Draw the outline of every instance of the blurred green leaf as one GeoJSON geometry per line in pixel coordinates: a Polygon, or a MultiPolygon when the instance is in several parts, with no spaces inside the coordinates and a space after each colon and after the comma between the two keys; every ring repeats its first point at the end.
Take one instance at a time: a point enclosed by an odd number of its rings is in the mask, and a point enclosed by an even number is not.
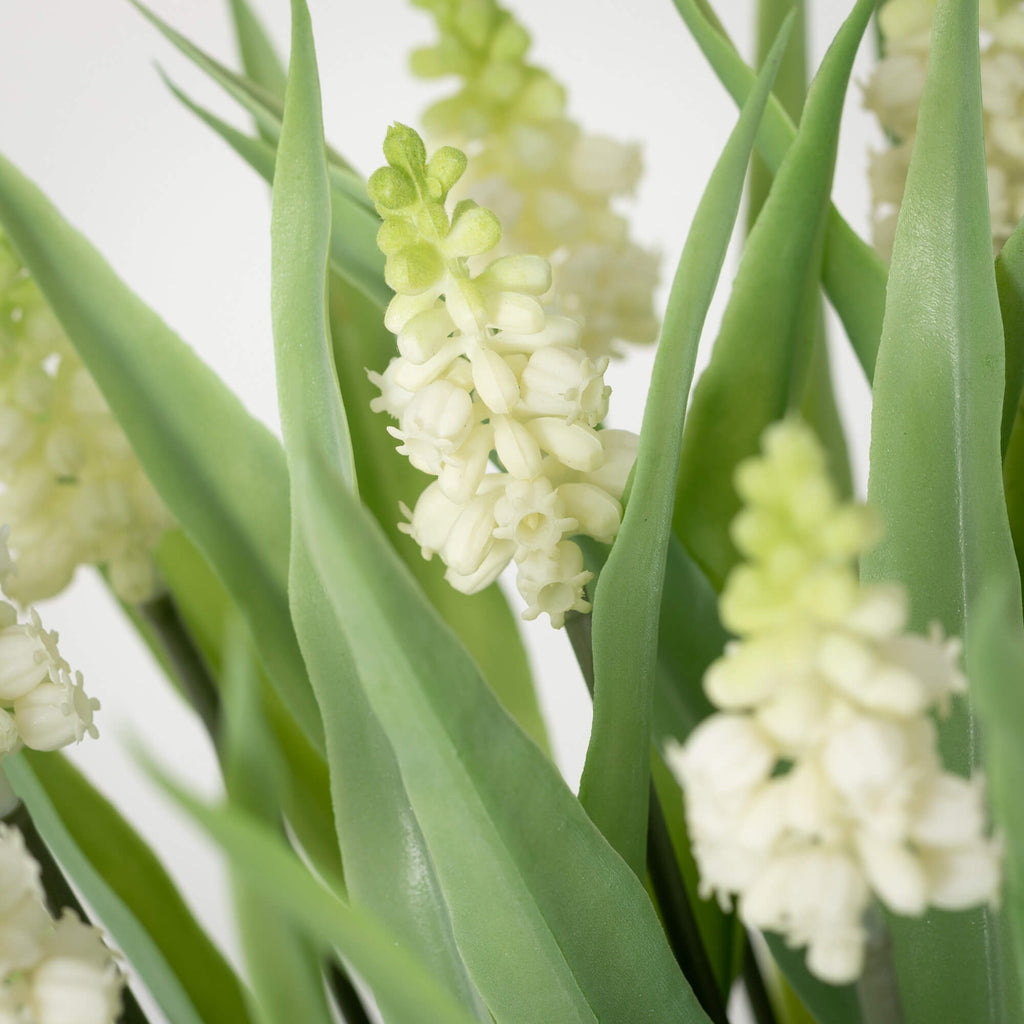
{"type": "MultiPolygon", "coordinates": [[[[852,345],[868,379],[872,378],[884,311],[887,270],[885,263],[856,233],[831,205],[828,210],[821,275],[825,289],[846,330],[852,345]]],[[[676,8],[722,83],[736,102],[742,104],[753,87],[756,77],[739,54],[705,0],[673,0],[676,8]]],[[[792,122],[779,102],[773,98],[768,103],[758,140],[758,147],[769,168],[777,173],[796,134],[792,122]]]]}
{"type": "MultiPolygon", "coordinates": [[[[983,642],[976,637],[976,609],[988,582],[1012,579],[1019,592],[1003,497],[1000,442],[1004,389],[1004,345],[991,248],[982,121],[977,5],[963,0],[942,0],[936,9],[928,76],[920,109],[916,139],[895,239],[886,314],[875,377],[869,498],[882,515],[886,530],[882,544],[861,561],[865,579],[901,580],[909,590],[912,627],[923,630],[933,621],[964,637],[968,675],[983,642]]],[[[988,910],[959,913],[930,912],[922,920],[891,919],[896,970],[907,1021],[913,1024],[943,1020],[1018,1021],[1021,1005],[998,922],[988,910]]],[[[939,726],[944,759],[950,769],[965,774],[973,768],[979,740],[965,701],[939,726]]]]}
{"type": "Polygon", "coordinates": [[[1024,423],[1015,428],[1024,380],[1024,221],[1022,221],[1004,245],[995,261],[995,272],[1005,345],[1005,389],[1002,414],[1001,439],[1004,456],[1010,446],[1011,430],[1024,430],[1024,423]]]}
{"type": "Polygon", "coordinates": [[[1021,781],[1024,777],[1024,686],[1024,631],[1021,620],[1021,601],[1019,588],[1003,574],[1002,578],[989,580],[978,602],[975,647],[969,665],[972,690],[978,715],[984,731],[983,755],[988,791],[998,825],[1003,830],[1006,846],[1004,911],[1013,930],[1014,960],[1018,979],[1024,978],[1024,803],[1020,798],[1021,781]]]}
{"type": "MultiPolygon", "coordinates": [[[[255,998],[264,1024],[290,1024],[297,1019],[305,1024],[332,1024],[333,1018],[327,1001],[317,948],[266,894],[264,884],[254,885],[249,877],[234,877],[236,919],[255,998]]],[[[224,644],[223,690],[224,694],[223,763],[229,802],[265,822],[270,827],[280,829],[279,807],[285,765],[275,757],[274,743],[265,722],[259,691],[258,671],[251,650],[251,641],[240,618],[230,618],[224,644]]]]}
{"type": "Polygon", "coordinates": [[[25,802],[44,841],[122,950],[168,1018],[178,1024],[215,1024],[251,1021],[240,982],[187,907],[171,879],[148,846],[102,795],[60,754],[25,750],[4,760],[4,770],[19,797],[25,802]]]}
{"type": "Polygon", "coordinates": [[[41,193],[9,163],[0,156],[0,221],[118,420],[148,476],[171,511],[205,555],[250,624],[269,678],[309,739],[322,749],[322,727],[289,617],[286,596],[289,518],[287,472],[279,443],[161,319],[129,290],[91,245],[65,221],[41,193]]]}
{"type": "Polygon", "coordinates": [[[300,927],[326,944],[338,949],[379,998],[385,995],[395,1008],[396,1019],[423,1024],[478,1024],[437,981],[429,967],[413,956],[397,937],[368,913],[337,898],[340,880],[328,878],[322,886],[284,843],[257,820],[230,807],[212,808],[191,797],[164,777],[158,776],[165,788],[224,849],[234,871],[248,878],[250,885],[263,887],[266,896],[300,927]]]}
{"type": "MultiPolygon", "coordinates": [[[[315,52],[308,13],[302,0],[292,4],[293,36],[288,89],[274,181],[272,223],[272,305],[280,410],[291,479],[294,512],[289,591],[293,618],[324,720],[334,807],[348,889],[353,900],[367,907],[428,965],[440,984],[467,1008],[479,1006],[452,936],[445,903],[390,745],[361,691],[345,633],[339,628],[324,589],[323,565],[311,555],[297,523],[308,500],[310,465],[306,452],[311,449],[344,474],[346,491],[354,502],[355,474],[347,425],[337,386],[325,309],[331,202],[324,148],[315,52]]],[[[386,1017],[400,1012],[388,993],[377,993],[386,1017]]]]}
{"type": "Polygon", "coordinates": [[[658,623],[672,517],[683,420],[702,327],[714,292],[738,211],[751,150],[788,33],[785,27],[717,164],[697,210],[676,270],[651,379],[629,497],[620,529],[597,583],[593,613],[594,703],[593,726],[580,788],[581,804],[614,847],[639,876],[643,878],[646,846],[652,704],[657,658],[658,623]]]}
{"type": "Polygon", "coordinates": [[[229,6],[245,74],[254,83],[276,99],[283,102],[287,79],[287,73],[266,31],[247,0],[229,0],[229,6]]]}
{"type": "MultiPolygon", "coordinates": [[[[332,196],[331,264],[337,273],[364,293],[375,305],[378,318],[392,295],[383,278],[384,258],[376,246],[376,233],[380,224],[376,213],[353,200],[347,187],[340,186],[352,176],[330,168],[332,196]]],[[[165,76],[165,81],[173,95],[219,136],[268,183],[272,185],[276,155],[276,146],[237,130],[194,101],[165,76]]]]}
{"type": "MultiPolygon", "coordinates": [[[[286,763],[285,779],[287,784],[280,796],[284,813],[296,837],[307,855],[319,870],[341,876],[342,868],[332,813],[327,767],[323,755],[311,745],[280,701],[261,669],[261,698],[277,750],[286,763]]],[[[220,678],[223,660],[222,646],[228,621],[236,612],[229,596],[201,554],[179,529],[165,534],[156,552],[156,560],[163,579],[171,592],[188,629],[216,677],[220,678]]]]}
{"type": "Polygon", "coordinates": [[[740,505],[732,479],[737,463],[757,452],[763,429],[786,414],[803,393],[818,328],[818,281],[841,115],[852,64],[874,6],[873,0],[860,0],[834,40],[811,87],[800,127],[777,172],[775,183],[750,234],[708,366],[695,388],[683,438],[673,527],[718,590],[739,558],[728,531],[740,505]]]}

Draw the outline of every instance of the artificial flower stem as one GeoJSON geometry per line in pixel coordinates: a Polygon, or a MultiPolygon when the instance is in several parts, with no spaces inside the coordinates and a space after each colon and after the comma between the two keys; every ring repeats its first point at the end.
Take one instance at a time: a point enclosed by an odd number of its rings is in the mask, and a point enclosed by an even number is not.
{"type": "Polygon", "coordinates": [[[879,907],[875,903],[867,912],[865,921],[868,932],[863,971],[856,986],[858,1000],[864,1024],[904,1024],[905,1019],[901,1005],[893,961],[890,935],[879,907]]]}
{"type": "Polygon", "coordinates": [[[199,716],[215,744],[219,738],[221,714],[220,697],[209,668],[190,631],[172,595],[165,591],[152,599],[137,605],[140,614],[152,629],[154,636],[161,646],[190,704],[199,716]]]}
{"type": "MultiPolygon", "coordinates": [[[[52,855],[45,841],[36,828],[28,808],[19,800],[15,807],[2,817],[3,822],[18,829],[24,839],[25,847],[40,867],[40,879],[50,910],[58,914],[65,908],[70,908],[76,912],[81,921],[88,923],[90,919],[59,865],[52,855]]],[[[118,1024],[151,1024],[129,987],[125,986],[122,992],[122,1010],[118,1024]]]]}
{"type": "Polygon", "coordinates": [[[345,1024],[373,1024],[356,989],[347,973],[343,970],[335,958],[327,962],[327,978],[329,990],[345,1024]]]}
{"type": "Polygon", "coordinates": [[[758,1024],[777,1024],[777,1019],[772,1006],[771,998],[756,958],[749,936],[745,933],[742,960],[741,975],[747,994],[754,1020],[758,1024]]]}
{"type": "MultiPolygon", "coordinates": [[[[726,1008],[698,928],[684,883],[679,871],[674,849],[653,783],[651,783],[647,843],[647,868],[670,946],[679,966],[705,1011],[715,1024],[728,1024],[726,1008]]],[[[572,612],[566,615],[565,627],[589,693],[593,696],[594,678],[591,640],[592,618],[590,614],[572,612]]]]}

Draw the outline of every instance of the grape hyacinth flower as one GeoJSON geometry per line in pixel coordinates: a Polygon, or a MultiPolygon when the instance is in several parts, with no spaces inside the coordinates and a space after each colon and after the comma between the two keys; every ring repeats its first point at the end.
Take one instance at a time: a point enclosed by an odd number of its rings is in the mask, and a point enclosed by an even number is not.
{"type": "Polygon", "coordinates": [[[0,1024],[112,1024],[120,1016],[125,978],[98,929],[80,920],[75,912],[66,908],[56,921],[46,909],[38,864],[31,856],[18,829],[0,823],[0,1024]]]}
{"type": "Polygon", "coordinates": [[[121,428],[7,239],[0,233],[0,520],[10,526],[10,543],[18,559],[18,574],[9,581],[8,594],[23,604],[57,595],[70,581],[79,564],[105,565],[115,593],[134,604],[153,596],[157,581],[150,553],[173,522],[135,457],[121,428]]]}
{"type": "MultiPolygon", "coordinates": [[[[886,52],[864,90],[865,105],[874,112],[893,143],[884,151],[871,153],[869,174],[873,199],[873,242],[881,254],[889,258],[916,132],[917,118],[927,70],[935,0],[890,0],[879,11],[879,22],[886,52]]],[[[994,250],[997,254],[1024,215],[1024,10],[1024,4],[1002,0],[980,0],[982,98],[989,199],[994,250]]]]}
{"type": "Polygon", "coordinates": [[[580,349],[580,328],[572,319],[547,313],[540,300],[552,285],[548,261],[533,255],[503,255],[472,274],[466,261],[490,252],[502,237],[498,217],[468,199],[458,203],[449,218],[444,199],[467,165],[463,152],[447,146],[428,159],[418,134],[399,124],[389,130],[384,149],[389,164],[370,177],[369,192],[384,220],[377,241],[387,256],[386,279],[395,292],[384,322],[396,334],[400,354],[383,373],[369,375],[382,393],[371,405],[399,420],[390,430],[413,465],[436,478],[421,494],[404,527],[428,558],[438,553],[448,567],[446,578],[458,590],[471,594],[490,584],[513,559],[528,620],[546,612],[553,626],[562,626],[566,612],[589,610],[583,587],[592,578],[571,535],[582,534],[610,543],[622,521],[620,500],[636,449],[636,438],[628,432],[596,429],[606,414],[610,390],[602,380],[608,357],[593,359],[580,349]],[[502,470],[487,472],[493,450],[502,470]]]}
{"type": "Polygon", "coordinates": [[[703,686],[718,710],[668,755],[685,791],[687,817],[704,895],[716,894],[726,908],[735,898],[739,915],[748,926],[781,933],[791,946],[807,946],[807,968],[830,984],[853,982],[861,972],[867,936],[863,918],[873,896],[896,914],[920,915],[929,907],[956,910],[996,900],[1000,878],[1000,843],[987,834],[982,778],[966,779],[943,770],[932,713],[967,688],[959,667],[960,644],[935,627],[927,638],[906,632],[907,598],[899,584],[860,584],[855,559],[877,540],[880,531],[869,507],[841,503],[826,470],[824,453],[810,429],[793,419],[770,427],[763,440],[763,454],[739,465],[735,483],[745,505],[731,526],[734,542],[746,559],[729,576],[719,604],[723,623],[737,637],[706,673],[703,686]]]}

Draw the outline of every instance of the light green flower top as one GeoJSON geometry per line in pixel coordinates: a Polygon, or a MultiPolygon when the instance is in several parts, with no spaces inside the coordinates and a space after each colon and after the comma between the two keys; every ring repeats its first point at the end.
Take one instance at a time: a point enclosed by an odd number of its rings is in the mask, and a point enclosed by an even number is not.
{"type": "Polygon", "coordinates": [[[470,200],[459,201],[449,217],[445,200],[467,165],[464,154],[448,146],[429,159],[421,139],[413,130],[399,124],[389,129],[384,149],[388,164],[370,176],[369,192],[384,220],[377,239],[386,256],[386,279],[396,293],[385,315],[386,324],[397,336],[399,354],[382,374],[369,375],[382,393],[371,405],[400,421],[389,429],[415,467],[438,478],[422,494],[405,527],[428,558],[437,553],[448,567],[446,579],[461,592],[474,593],[489,584],[513,559],[518,567],[517,584],[527,605],[524,618],[546,613],[560,627],[567,612],[588,610],[583,588],[590,578],[573,535],[582,533],[608,543],[618,530],[622,511],[619,501],[636,450],[635,437],[627,432],[595,429],[606,415],[610,390],[602,380],[608,357],[593,360],[580,348],[580,329],[572,319],[548,313],[540,299],[552,286],[549,261],[533,255],[493,257],[474,273],[469,262],[489,254],[502,237],[497,216],[470,200]],[[502,470],[487,472],[493,450],[502,470]]]}
{"type": "Polygon", "coordinates": [[[17,572],[4,584],[7,592],[23,604],[54,596],[69,583],[78,564],[106,565],[114,588],[125,600],[136,602],[152,595],[156,581],[150,553],[172,521],[135,458],[123,432],[7,239],[0,233],[0,522],[10,527],[10,545],[17,558],[17,572]]]}
{"type": "Polygon", "coordinates": [[[659,325],[652,306],[657,279],[658,256],[631,241],[627,221],[614,209],[613,199],[633,191],[642,169],[638,147],[586,133],[566,115],[565,91],[548,72],[528,62],[529,35],[510,13],[491,0],[413,0],[433,14],[441,35],[437,43],[413,53],[412,70],[423,77],[457,76],[463,83],[455,94],[432,105],[423,117],[430,138],[462,147],[473,156],[467,182],[478,199],[496,211],[505,229],[505,252],[542,254],[552,261],[560,310],[583,324],[582,347],[591,356],[617,353],[621,342],[644,343],[655,341],[659,325]]]}

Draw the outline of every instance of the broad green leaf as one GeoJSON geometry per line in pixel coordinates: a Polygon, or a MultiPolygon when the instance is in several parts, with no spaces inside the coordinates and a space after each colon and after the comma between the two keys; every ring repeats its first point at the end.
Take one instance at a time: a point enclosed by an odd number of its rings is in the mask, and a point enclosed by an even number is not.
{"type": "Polygon", "coordinates": [[[167,873],[147,845],[113,807],[61,754],[24,751],[5,760],[4,770],[51,851],[132,964],[168,1018],[178,1024],[220,1024],[227,1021],[243,1023],[251,1021],[239,980],[190,912],[167,873]]]}
{"type": "MultiPolygon", "coordinates": [[[[297,529],[301,510],[308,499],[310,464],[305,452],[312,449],[344,475],[349,495],[356,485],[345,414],[338,393],[326,318],[325,295],[330,226],[330,199],[320,109],[319,83],[309,15],[302,0],[292,4],[293,32],[288,88],[274,180],[272,222],[272,307],[280,410],[291,479],[294,512],[289,591],[293,618],[324,720],[334,810],[349,893],[391,929],[423,960],[446,990],[467,1007],[477,1008],[476,998],[456,948],[443,898],[388,741],[361,691],[345,635],[339,628],[324,590],[323,567],[308,551],[306,539],[297,529]]],[[[386,1019],[413,1023],[384,993],[381,1002],[386,1019]]]]}
{"type": "Polygon", "coordinates": [[[998,825],[1003,831],[1006,843],[1004,908],[1013,930],[1014,959],[1018,979],[1024,978],[1024,803],[1020,798],[1021,780],[1024,776],[1024,685],[1024,633],[1021,622],[1021,601],[1019,588],[1005,577],[989,580],[978,606],[974,653],[969,666],[973,697],[984,733],[983,754],[988,792],[998,825]]]}
{"type": "MultiPolygon", "coordinates": [[[[901,580],[909,591],[912,627],[923,630],[933,621],[964,638],[969,672],[981,642],[976,636],[976,608],[988,580],[1005,580],[1015,573],[1001,480],[1000,436],[1004,389],[1004,344],[991,250],[980,86],[978,7],[967,0],[941,0],[935,14],[929,71],[921,105],[916,139],[895,239],[886,312],[875,377],[869,498],[883,517],[886,533],[881,545],[862,559],[865,579],[901,580]]],[[[891,923],[897,976],[908,1024],[941,1020],[1019,1021],[1019,1003],[1007,974],[999,922],[981,909],[966,914],[930,913],[920,920],[893,919],[891,923]]],[[[948,768],[964,774],[972,770],[977,748],[976,728],[963,701],[939,727],[948,768]]]]}
{"type": "Polygon", "coordinates": [[[818,328],[818,281],[842,109],[854,57],[874,6],[873,0],[859,0],[834,40],[811,87],[798,133],[777,171],[775,183],[747,241],[710,363],[695,389],[683,439],[673,528],[718,590],[738,558],[728,529],[740,506],[732,479],[737,463],[757,452],[763,429],[800,404],[818,328]]]}
{"type": "MultiPolygon", "coordinates": [[[[295,1019],[310,1024],[332,1024],[333,1018],[327,1002],[317,946],[310,942],[265,894],[266,885],[255,885],[247,878],[236,876],[234,880],[235,907],[240,936],[260,1018],[266,1024],[291,1024],[295,1019]]],[[[269,827],[281,829],[279,809],[284,767],[274,756],[274,744],[265,721],[259,691],[258,672],[244,625],[238,617],[230,619],[224,645],[224,722],[222,743],[225,783],[230,803],[265,822],[269,827]]]]}
{"type": "MultiPolygon", "coordinates": [[[[323,872],[341,876],[342,870],[331,806],[327,767],[323,755],[312,746],[298,727],[261,671],[261,697],[277,749],[287,765],[285,790],[281,794],[282,808],[293,832],[309,858],[323,872]]],[[[156,552],[156,559],[161,575],[173,596],[188,629],[218,680],[222,670],[222,645],[228,621],[235,611],[230,598],[202,556],[181,531],[173,530],[165,534],[156,552]]]]}
{"type": "Polygon", "coordinates": [[[650,746],[659,616],[672,517],[683,420],[702,327],[716,286],[738,210],[748,163],[760,120],[788,34],[784,29],[718,162],[694,218],[675,275],[651,379],[631,489],[619,532],[596,586],[593,614],[594,704],[593,726],[580,788],[580,800],[595,823],[635,872],[643,878],[646,845],[650,746]]]}
{"type": "MultiPolygon", "coordinates": [[[[1005,343],[1005,388],[1001,432],[1002,450],[1005,456],[1011,442],[1011,433],[1015,428],[1024,379],[1024,221],[1022,221],[1004,245],[995,261],[995,272],[1005,343]]],[[[1024,423],[1015,429],[1024,430],[1024,423]]]]}
{"type": "Polygon", "coordinates": [[[229,0],[230,10],[244,70],[247,77],[268,94],[283,102],[287,79],[287,73],[264,27],[247,0],[229,0]]]}
{"type": "Polygon", "coordinates": [[[440,985],[427,965],[415,958],[390,930],[361,908],[347,904],[335,896],[340,880],[326,878],[327,886],[320,884],[277,836],[257,821],[232,808],[212,808],[189,796],[164,778],[161,783],[223,848],[234,871],[247,877],[251,885],[262,887],[266,895],[301,928],[320,941],[338,949],[383,1003],[385,999],[396,1008],[398,1019],[424,1024],[478,1024],[440,985]]]}
{"type": "Polygon", "coordinates": [[[594,1021],[613,1024],[645,1020],[678,1024],[706,1021],[671,955],[653,909],[639,880],[602,838],[549,761],[502,710],[467,653],[425,601],[371,517],[355,501],[335,470],[325,465],[309,475],[312,499],[299,510],[314,559],[321,568],[338,627],[348,638],[366,695],[391,742],[410,798],[450,908],[455,934],[471,975],[497,1021],[594,1021]]]}
{"type": "MultiPolygon", "coordinates": [[[[822,265],[822,281],[831,302],[843,323],[851,343],[868,379],[872,378],[884,311],[887,268],[884,262],[856,233],[833,207],[829,207],[822,265]]],[[[742,104],[753,87],[756,76],[743,60],[704,0],[673,0],[676,8],[722,83],[736,102],[742,104]]],[[[757,146],[770,169],[777,173],[795,136],[795,130],[781,103],[772,98],[768,103],[757,146]]]]}
{"type": "Polygon", "coordinates": [[[0,221],[129,439],[148,476],[171,511],[204,554],[249,622],[268,676],[309,739],[322,749],[322,727],[289,618],[286,593],[289,517],[286,467],[279,443],[161,319],[129,290],[92,246],[64,220],[43,195],[6,160],[0,156],[0,221]]]}

